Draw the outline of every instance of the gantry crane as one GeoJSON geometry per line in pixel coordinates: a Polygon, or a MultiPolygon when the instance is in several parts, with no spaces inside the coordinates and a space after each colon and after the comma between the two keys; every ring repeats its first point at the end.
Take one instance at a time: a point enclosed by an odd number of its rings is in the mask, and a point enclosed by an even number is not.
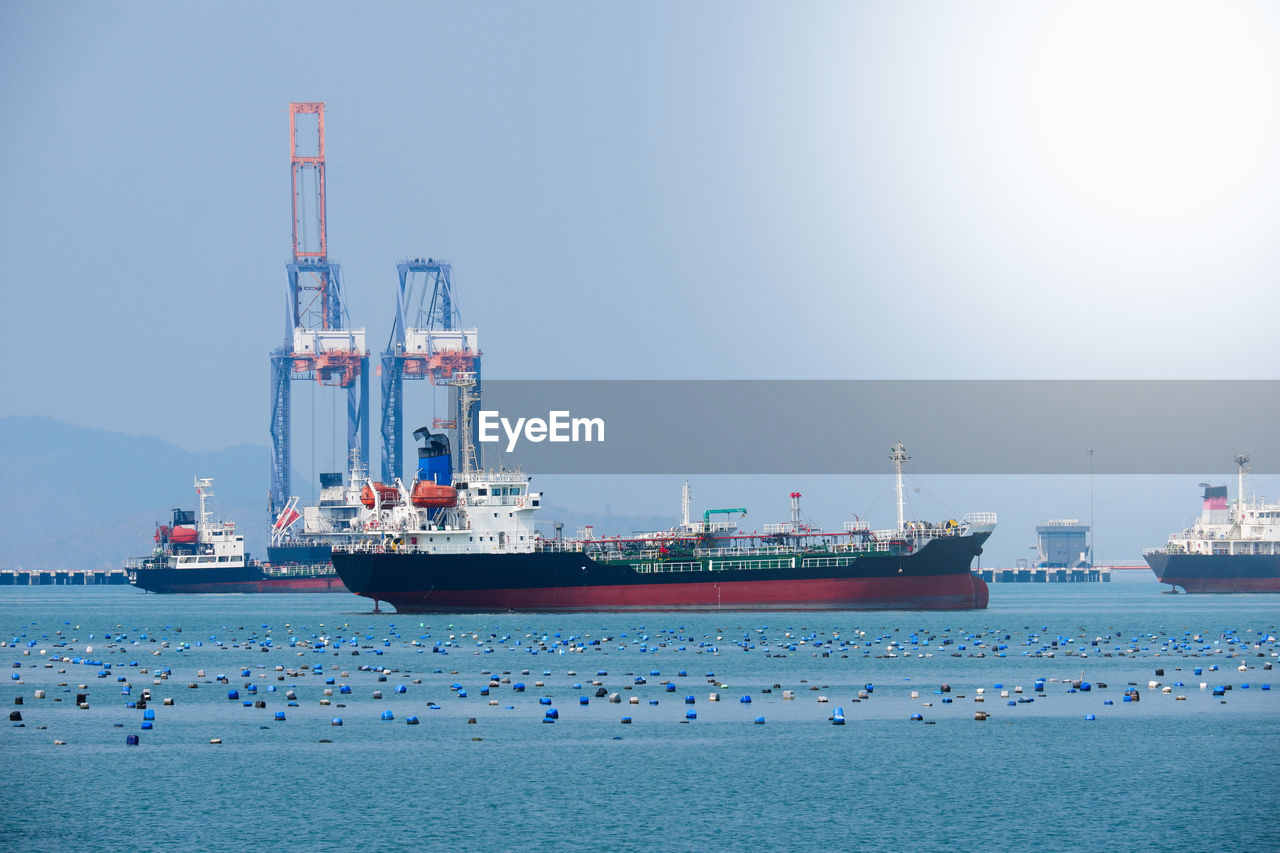
{"type": "Polygon", "coordinates": [[[453,288],[451,263],[441,260],[418,258],[397,263],[399,281],[396,316],[387,349],[382,354],[381,388],[382,394],[382,481],[389,483],[403,476],[403,384],[405,380],[429,379],[432,384],[449,386],[449,410],[451,417],[433,419],[433,429],[452,431],[455,451],[461,446],[457,431],[462,419],[463,398],[451,380],[460,373],[474,374],[475,382],[470,394],[478,399],[481,358],[477,329],[462,329],[453,288]]]}
{"type": "Polygon", "coordinates": [[[311,379],[325,386],[347,389],[348,406],[347,459],[358,453],[361,460],[368,460],[369,407],[368,402],[368,359],[364,329],[351,329],[343,296],[340,265],[330,261],[327,253],[324,104],[320,102],[290,103],[290,134],[293,219],[292,261],[288,266],[284,345],[271,352],[272,415],[270,428],[272,439],[270,510],[273,520],[284,508],[290,496],[291,380],[311,379]],[[315,127],[314,147],[310,147],[310,127],[315,127]]]}

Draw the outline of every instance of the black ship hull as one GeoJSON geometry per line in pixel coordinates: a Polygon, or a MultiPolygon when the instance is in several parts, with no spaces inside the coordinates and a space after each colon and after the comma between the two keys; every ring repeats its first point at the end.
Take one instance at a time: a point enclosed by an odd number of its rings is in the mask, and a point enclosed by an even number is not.
{"type": "Polygon", "coordinates": [[[1226,555],[1172,554],[1161,551],[1146,554],[1145,558],[1159,580],[1190,593],[1213,593],[1280,592],[1280,555],[1226,555]]]}
{"type": "Polygon", "coordinates": [[[334,551],[333,565],[347,587],[357,594],[394,605],[398,612],[595,611],[729,608],[748,610],[818,609],[979,609],[987,607],[988,587],[969,570],[990,532],[936,538],[913,553],[873,552],[835,557],[823,552],[799,552],[768,561],[770,567],[718,568],[715,561],[648,563],[643,570],[626,561],[597,561],[580,552],[541,552],[518,554],[419,554],[372,549],[360,551],[334,551]]]}
{"type": "Polygon", "coordinates": [[[257,563],[242,567],[195,568],[147,567],[129,570],[130,582],[138,588],[150,592],[166,594],[175,593],[280,593],[303,592],[346,592],[346,588],[337,574],[331,571],[329,566],[291,567],[269,572],[257,563]]]}

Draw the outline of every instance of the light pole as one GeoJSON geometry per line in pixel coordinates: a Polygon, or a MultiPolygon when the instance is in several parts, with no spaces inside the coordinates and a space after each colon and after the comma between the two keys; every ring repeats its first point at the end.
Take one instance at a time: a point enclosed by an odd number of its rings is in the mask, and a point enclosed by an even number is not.
{"type": "Polygon", "coordinates": [[[1094,451],[1091,447],[1087,452],[1089,457],[1090,508],[1089,551],[1089,564],[1091,569],[1095,563],[1095,555],[1096,535],[1094,529],[1094,468],[1093,463],[1094,451]]]}

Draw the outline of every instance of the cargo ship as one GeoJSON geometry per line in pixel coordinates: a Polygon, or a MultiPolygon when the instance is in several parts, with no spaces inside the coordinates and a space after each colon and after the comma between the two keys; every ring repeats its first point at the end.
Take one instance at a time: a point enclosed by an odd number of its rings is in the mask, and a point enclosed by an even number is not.
{"type": "Polygon", "coordinates": [[[246,552],[244,540],[233,521],[216,521],[212,509],[212,478],[196,478],[194,482],[199,501],[199,512],[174,508],[170,524],[158,525],[155,534],[155,548],[149,556],[130,559],[124,564],[130,583],[143,590],[156,593],[343,592],[347,591],[328,558],[319,563],[275,565],[257,562],[246,552]]]}
{"type": "Polygon", "coordinates": [[[455,479],[450,479],[447,443],[433,435],[433,449],[420,448],[418,477],[412,486],[377,484],[379,536],[334,546],[333,566],[351,591],[404,613],[521,611],[746,610],[860,609],[951,610],[986,608],[989,588],[969,568],[997,523],[994,513],[980,513],[936,524],[903,521],[901,469],[908,456],[899,443],[891,456],[898,470],[899,522],[895,529],[876,531],[860,520],[846,522],[840,532],[828,533],[800,523],[797,493],[793,493],[792,522],[745,533],[731,520],[713,520],[713,516],[745,513],[743,509],[706,511],[701,522],[688,520],[689,500],[686,487],[683,523],[665,531],[597,539],[589,528],[576,538],[544,537],[534,523],[543,498],[520,471],[475,471],[464,428],[462,463],[455,479]]]}
{"type": "Polygon", "coordinates": [[[1230,503],[1227,486],[1202,483],[1204,489],[1202,515],[1191,528],[1171,535],[1166,546],[1145,551],[1144,557],[1158,579],[1176,592],[1179,588],[1188,593],[1280,593],[1280,503],[1270,503],[1257,499],[1246,501],[1244,495],[1247,456],[1237,455],[1234,459],[1238,468],[1237,499],[1230,503]]]}
{"type": "Polygon", "coordinates": [[[273,567],[324,567],[328,573],[332,571],[331,552],[333,544],[363,538],[368,515],[373,503],[365,469],[357,451],[352,451],[347,475],[337,472],[319,474],[321,490],[315,505],[299,507],[299,497],[291,497],[272,525],[266,561],[273,567]]]}

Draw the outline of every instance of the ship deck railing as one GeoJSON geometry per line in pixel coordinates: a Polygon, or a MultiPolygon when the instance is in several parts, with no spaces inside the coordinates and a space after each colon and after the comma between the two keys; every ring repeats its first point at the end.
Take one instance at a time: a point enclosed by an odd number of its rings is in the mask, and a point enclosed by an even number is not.
{"type": "Polygon", "coordinates": [[[268,565],[262,565],[262,570],[267,577],[278,578],[324,575],[333,575],[337,573],[330,563],[312,564],[268,565]]]}
{"type": "Polygon", "coordinates": [[[697,548],[694,552],[697,557],[739,557],[763,555],[790,554],[796,553],[796,549],[783,546],[766,546],[739,548],[728,547],[712,548],[697,548]]]}
{"type": "Polygon", "coordinates": [[[419,544],[405,544],[383,539],[369,539],[360,541],[333,545],[333,551],[337,553],[372,554],[403,553],[422,555],[499,554],[519,554],[530,553],[536,550],[532,542],[506,543],[501,545],[497,543],[419,544]]]}
{"type": "Polygon", "coordinates": [[[481,483],[497,483],[506,485],[515,484],[523,484],[528,481],[528,477],[523,471],[515,470],[503,470],[485,469],[464,473],[460,472],[453,477],[454,481],[466,482],[468,486],[472,488],[481,483]]]}
{"type": "Polygon", "coordinates": [[[1181,538],[1181,541],[1172,541],[1166,545],[1155,548],[1144,549],[1143,555],[1157,553],[1199,556],[1269,556],[1280,554],[1280,541],[1254,538],[1240,539],[1181,538]],[[1199,544],[1208,544],[1207,548],[1191,548],[1192,543],[1199,544]]]}
{"type": "Polygon", "coordinates": [[[555,553],[576,552],[582,552],[584,549],[584,543],[578,540],[566,539],[543,539],[538,542],[537,547],[539,551],[555,553]]]}

